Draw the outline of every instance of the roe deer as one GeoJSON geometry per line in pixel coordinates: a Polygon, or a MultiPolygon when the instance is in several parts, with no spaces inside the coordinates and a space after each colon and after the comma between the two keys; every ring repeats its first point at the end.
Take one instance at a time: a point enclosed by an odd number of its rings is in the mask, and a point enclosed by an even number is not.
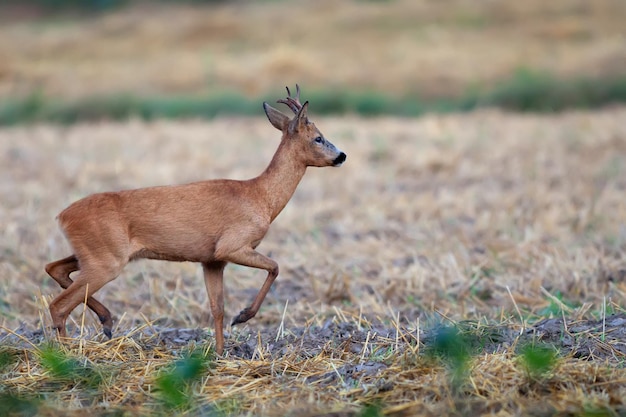
{"type": "Polygon", "coordinates": [[[71,256],[46,265],[45,270],[64,290],[49,305],[53,325],[61,337],[67,337],[66,321],[70,313],[86,298],[87,306],[97,314],[107,338],[112,336],[112,319],[110,311],[93,296],[100,288],[117,277],[128,262],[140,258],[201,263],[215,327],[216,351],[221,356],[224,348],[223,319],[224,314],[223,271],[228,262],[269,271],[267,277],[252,303],[235,317],[232,324],[244,323],[256,315],[266,295],[279,272],[278,263],[255,250],[267,232],[270,224],[287,204],[308,167],[340,166],[346,159],[346,155],[327,140],[307,116],[308,101],[301,105],[299,99],[300,90],[297,85],[294,97],[287,87],[288,98],[276,101],[287,105],[295,114],[293,120],[264,101],[263,106],[270,123],[282,133],[281,141],[268,167],[258,177],[243,181],[223,179],[203,181],[179,186],[164,186],[94,194],[75,202],[58,215],[59,225],[74,252],[71,256]],[[79,270],[79,274],[72,280],[69,274],[79,270]]]}

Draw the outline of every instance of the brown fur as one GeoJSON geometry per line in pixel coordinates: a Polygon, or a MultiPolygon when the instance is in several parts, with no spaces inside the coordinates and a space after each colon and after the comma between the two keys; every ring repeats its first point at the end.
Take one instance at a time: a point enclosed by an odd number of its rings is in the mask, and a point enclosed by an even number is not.
{"type": "Polygon", "coordinates": [[[212,180],[183,185],[155,187],[90,195],[72,204],[58,215],[60,226],[74,251],[73,255],[47,265],[46,270],[65,290],[50,303],[50,311],[54,326],[62,337],[66,336],[65,322],[72,310],[87,298],[87,306],[98,315],[106,335],[111,338],[112,320],[110,311],[92,296],[100,288],[117,277],[129,261],[140,258],[202,263],[215,327],[217,353],[222,354],[224,345],[223,326],[223,269],[228,262],[268,270],[268,276],[252,304],[235,317],[233,324],[242,323],[255,316],[279,271],[277,263],[255,250],[265,235],[271,223],[289,201],[308,166],[339,166],[345,159],[345,154],[326,141],[314,124],[307,120],[308,102],[300,105],[298,95],[279,101],[288,105],[297,115],[292,119],[265,103],[264,108],[270,122],[283,133],[280,145],[266,170],[257,177],[246,181],[226,180],[212,180]],[[72,281],[69,274],[78,270],[78,276],[72,281]]]}

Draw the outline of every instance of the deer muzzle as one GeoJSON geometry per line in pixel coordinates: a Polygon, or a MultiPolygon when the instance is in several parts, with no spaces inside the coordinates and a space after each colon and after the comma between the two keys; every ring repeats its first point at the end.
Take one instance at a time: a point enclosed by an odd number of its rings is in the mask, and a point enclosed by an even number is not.
{"type": "Polygon", "coordinates": [[[333,166],[336,167],[338,167],[342,165],[345,160],[346,160],[347,156],[344,152],[340,152],[339,156],[337,156],[333,162],[333,166]]]}

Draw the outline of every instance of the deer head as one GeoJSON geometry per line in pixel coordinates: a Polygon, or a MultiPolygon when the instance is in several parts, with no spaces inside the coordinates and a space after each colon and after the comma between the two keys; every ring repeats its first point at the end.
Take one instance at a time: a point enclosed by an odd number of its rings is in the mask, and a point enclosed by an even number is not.
{"type": "Polygon", "coordinates": [[[329,141],[324,136],[308,118],[308,100],[302,105],[299,100],[300,92],[300,87],[296,83],[296,95],[292,97],[289,88],[287,87],[288,98],[277,100],[277,102],[287,105],[296,115],[291,119],[280,111],[271,106],[266,102],[263,103],[265,112],[271,124],[277,129],[283,132],[282,141],[290,145],[299,147],[297,155],[304,160],[307,166],[314,166],[318,167],[329,166],[341,166],[346,159],[346,154],[338,149],[329,141]]]}

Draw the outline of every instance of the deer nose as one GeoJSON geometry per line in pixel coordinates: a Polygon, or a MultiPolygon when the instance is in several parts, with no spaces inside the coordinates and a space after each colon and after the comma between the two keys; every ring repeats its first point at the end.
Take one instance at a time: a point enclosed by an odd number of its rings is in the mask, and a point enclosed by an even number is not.
{"type": "Polygon", "coordinates": [[[335,166],[337,167],[342,165],[345,160],[346,160],[347,156],[344,152],[340,152],[339,156],[333,161],[333,166],[335,166]]]}

